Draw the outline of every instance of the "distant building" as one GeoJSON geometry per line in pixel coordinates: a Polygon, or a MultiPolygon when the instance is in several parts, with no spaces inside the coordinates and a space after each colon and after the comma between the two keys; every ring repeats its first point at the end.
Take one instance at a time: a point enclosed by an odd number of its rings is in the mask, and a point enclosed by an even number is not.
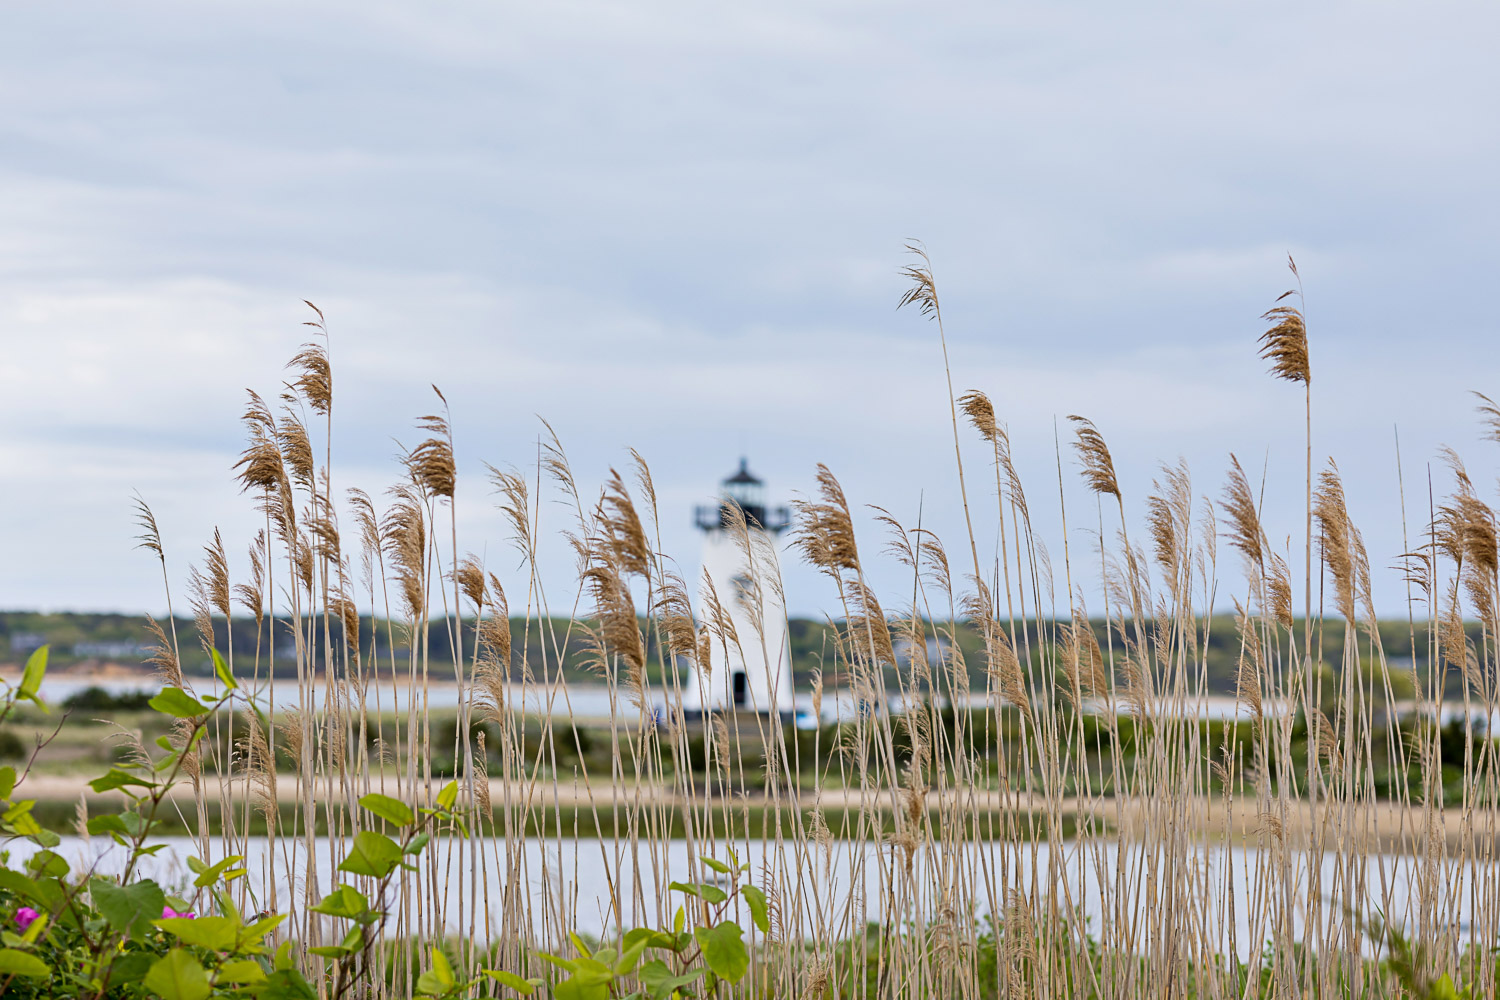
{"type": "Polygon", "coordinates": [[[137,642],[128,641],[79,642],[73,646],[73,656],[84,659],[130,660],[138,661],[143,660],[150,655],[150,648],[137,642]]]}
{"type": "Polygon", "coordinates": [[[708,621],[714,599],[725,610],[734,635],[709,635],[707,669],[695,668],[683,694],[683,707],[691,714],[718,711],[772,712],[789,719],[794,711],[790,644],[777,560],[777,536],[790,524],[786,507],[767,508],[763,481],[751,474],[743,458],[738,472],[723,481],[718,505],[697,508],[695,525],[704,532],[703,565],[705,580],[700,589],[699,620],[708,621]],[[742,517],[747,529],[743,532],[731,528],[742,517]]]}
{"type": "Polygon", "coordinates": [[[11,653],[28,654],[45,645],[47,641],[45,636],[39,633],[20,632],[11,634],[9,641],[11,653]]]}

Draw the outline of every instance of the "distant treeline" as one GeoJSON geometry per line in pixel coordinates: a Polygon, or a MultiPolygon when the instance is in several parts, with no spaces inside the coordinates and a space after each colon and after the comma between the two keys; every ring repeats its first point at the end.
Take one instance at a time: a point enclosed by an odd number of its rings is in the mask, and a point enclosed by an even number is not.
{"type": "MultiPolygon", "coordinates": [[[[149,660],[155,642],[144,616],[123,614],[0,612],[0,663],[19,663],[39,645],[49,644],[51,661],[59,668],[90,661],[136,665],[149,660]]],[[[572,626],[564,618],[527,622],[512,618],[512,676],[520,677],[523,656],[536,677],[561,667],[570,680],[582,680],[590,672],[583,621],[572,626]]],[[[277,676],[293,674],[295,646],[289,619],[266,620],[258,630],[254,619],[237,617],[230,621],[214,619],[214,642],[222,652],[233,648],[238,668],[249,669],[259,651],[262,672],[274,660],[277,676]]],[[[828,687],[838,686],[844,680],[832,623],[809,619],[792,619],[789,624],[794,681],[806,688],[815,672],[821,672],[828,687]]],[[[1220,614],[1208,620],[1208,637],[1202,648],[1211,691],[1233,693],[1240,643],[1232,618],[1220,614]]],[[[383,672],[407,667],[404,625],[366,616],[359,621],[360,661],[383,672]]],[[[169,636],[175,631],[184,672],[206,676],[212,670],[192,619],[180,617],[159,622],[169,636]]],[[[1406,621],[1381,621],[1378,635],[1390,666],[1407,670],[1412,662],[1411,633],[1406,621]]],[[[961,623],[953,631],[976,690],[983,690],[984,666],[983,642],[975,629],[961,623]]],[[[441,620],[432,623],[427,638],[429,665],[453,667],[452,630],[441,620]]],[[[1335,670],[1342,657],[1339,629],[1329,629],[1323,642],[1322,659],[1335,670]]],[[[648,630],[645,638],[654,681],[662,679],[656,633],[648,630]]],[[[929,627],[928,659],[935,662],[950,627],[929,627]]],[[[1023,645],[1023,631],[1029,635],[1034,660],[1038,659],[1035,620],[1017,623],[1018,645],[1023,645]]],[[[472,619],[465,619],[463,642],[466,663],[474,656],[472,619]]],[[[1426,637],[1419,622],[1416,635],[1417,661],[1426,662],[1426,637]]],[[[1102,619],[1092,623],[1102,648],[1111,646],[1102,619]]],[[[336,661],[343,663],[338,621],[332,620],[336,661]]],[[[320,617],[314,661],[321,669],[323,648],[320,617]]],[[[1360,655],[1369,662],[1369,639],[1361,635],[1360,655]]],[[[1469,631],[1476,642],[1484,641],[1478,623],[1472,623],[1469,631]]],[[[904,646],[897,642],[898,659],[906,660],[904,646]]]]}

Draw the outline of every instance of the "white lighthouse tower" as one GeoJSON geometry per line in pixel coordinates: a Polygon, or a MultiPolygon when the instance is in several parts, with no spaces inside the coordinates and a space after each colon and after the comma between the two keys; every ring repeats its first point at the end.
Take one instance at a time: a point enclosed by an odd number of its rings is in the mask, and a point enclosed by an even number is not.
{"type": "Polygon", "coordinates": [[[710,639],[709,670],[695,669],[683,696],[683,706],[691,714],[719,711],[774,713],[790,721],[794,712],[790,645],[776,553],[776,538],[790,524],[786,507],[766,507],[763,481],[751,474],[743,458],[738,472],[723,481],[718,505],[696,509],[696,525],[704,532],[703,565],[706,577],[712,582],[713,597],[706,581],[700,593],[700,620],[708,618],[714,596],[733,624],[733,637],[715,635],[710,639]],[[736,519],[736,509],[744,515],[748,538],[730,527],[736,519]]]}

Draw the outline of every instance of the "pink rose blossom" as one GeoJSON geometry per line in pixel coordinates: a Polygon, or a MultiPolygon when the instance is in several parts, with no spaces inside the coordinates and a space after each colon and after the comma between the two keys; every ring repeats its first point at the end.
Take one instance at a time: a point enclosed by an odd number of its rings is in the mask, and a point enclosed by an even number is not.
{"type": "Polygon", "coordinates": [[[192,919],[196,917],[196,912],[178,912],[169,906],[166,906],[163,912],[163,918],[183,918],[192,919]]]}
{"type": "Polygon", "coordinates": [[[25,932],[30,925],[40,916],[39,910],[29,907],[21,907],[16,912],[15,917],[15,921],[20,931],[25,932]]]}

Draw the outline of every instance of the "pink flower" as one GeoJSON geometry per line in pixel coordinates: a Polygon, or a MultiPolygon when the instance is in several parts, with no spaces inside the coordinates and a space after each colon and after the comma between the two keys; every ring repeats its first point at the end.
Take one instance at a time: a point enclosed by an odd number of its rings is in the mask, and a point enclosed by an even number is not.
{"type": "Polygon", "coordinates": [[[21,907],[16,912],[15,917],[15,921],[20,931],[25,932],[30,925],[40,916],[39,910],[29,907],[21,907]]]}
{"type": "Polygon", "coordinates": [[[166,906],[163,912],[163,918],[183,918],[192,919],[196,917],[196,912],[183,912],[179,913],[169,906],[166,906]]]}

